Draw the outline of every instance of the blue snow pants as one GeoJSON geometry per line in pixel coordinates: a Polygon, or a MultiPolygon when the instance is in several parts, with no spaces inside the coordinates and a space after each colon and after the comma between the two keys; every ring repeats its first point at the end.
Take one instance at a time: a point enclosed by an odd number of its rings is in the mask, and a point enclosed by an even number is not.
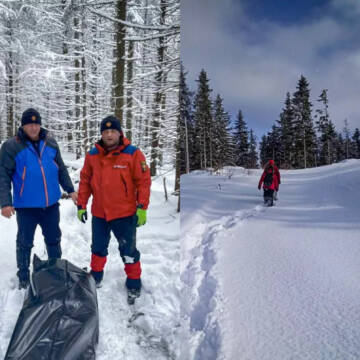
{"type": "MultiPolygon", "coordinates": [[[[135,267],[137,270],[140,269],[140,253],[136,247],[136,232],[137,216],[128,216],[130,217],[118,218],[107,222],[105,219],[92,216],[92,242],[91,249],[93,256],[93,260],[95,254],[95,262],[99,261],[99,257],[104,259],[102,266],[104,266],[106,257],[108,254],[108,248],[112,231],[118,242],[118,248],[122,259],[125,265],[125,271],[128,276],[126,282],[126,286],[129,288],[140,288],[141,286],[140,274],[134,278],[127,269],[135,267]]],[[[103,269],[99,268],[97,270],[103,271],[103,269]]]]}

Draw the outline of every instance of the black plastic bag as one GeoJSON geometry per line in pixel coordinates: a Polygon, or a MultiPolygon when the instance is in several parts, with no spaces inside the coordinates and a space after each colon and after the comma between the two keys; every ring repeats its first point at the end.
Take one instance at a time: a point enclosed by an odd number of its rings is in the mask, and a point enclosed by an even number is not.
{"type": "Polygon", "coordinates": [[[92,360],[96,358],[95,350],[98,342],[99,324],[98,309],[95,282],[88,273],[65,260],[59,259],[47,261],[42,261],[35,254],[33,262],[33,271],[31,284],[15,327],[6,355],[4,360],[92,360]]]}

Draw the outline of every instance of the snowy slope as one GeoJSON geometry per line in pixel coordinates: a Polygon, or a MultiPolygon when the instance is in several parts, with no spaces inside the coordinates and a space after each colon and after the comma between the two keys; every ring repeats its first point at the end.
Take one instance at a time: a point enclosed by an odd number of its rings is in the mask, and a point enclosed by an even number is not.
{"type": "MultiPolygon", "coordinates": [[[[141,253],[143,290],[141,297],[133,308],[126,303],[125,276],[121,259],[118,252],[116,239],[112,237],[109,248],[109,254],[102,288],[97,291],[100,319],[100,337],[97,353],[97,359],[101,360],[126,359],[130,360],[149,359],[174,359],[179,357],[180,291],[179,268],[180,245],[179,240],[179,216],[176,212],[177,197],[171,196],[168,202],[165,202],[162,181],[162,176],[153,180],[150,204],[147,224],[138,229],[137,246],[141,253]],[[134,320],[133,314],[144,313],[134,320]]],[[[2,272],[0,278],[0,358],[4,357],[18,314],[21,308],[24,292],[14,289],[16,281],[16,260],[15,255],[16,221],[14,217],[9,220],[2,217],[0,221],[1,245],[0,255],[2,272]]],[[[84,226],[76,217],[76,208],[70,200],[61,200],[61,221],[63,257],[80,267],[90,267],[91,223],[89,219],[84,226]]],[[[46,259],[45,247],[39,226],[36,232],[34,250],[41,258],[46,259]]],[[[75,161],[65,155],[66,163],[73,167],[72,178],[77,179],[83,160],[75,161]]],[[[174,171],[166,174],[168,193],[173,190],[174,171]]]]}
{"type": "Polygon", "coordinates": [[[183,241],[181,251],[182,309],[182,341],[190,341],[190,346],[182,350],[181,359],[242,359],[246,360],[303,359],[360,359],[360,283],[358,279],[360,268],[360,160],[349,160],[342,163],[314,169],[287,171],[282,171],[282,184],[280,188],[279,200],[273,208],[265,208],[262,204],[262,194],[256,187],[262,171],[237,168],[230,180],[226,175],[229,169],[220,176],[211,176],[205,173],[195,173],[182,177],[181,237],[183,241]]]}

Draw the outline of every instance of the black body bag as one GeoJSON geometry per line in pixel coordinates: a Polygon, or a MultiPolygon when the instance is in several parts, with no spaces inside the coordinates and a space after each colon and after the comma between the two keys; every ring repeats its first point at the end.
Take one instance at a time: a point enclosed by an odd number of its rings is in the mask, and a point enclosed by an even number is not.
{"type": "Polygon", "coordinates": [[[98,309],[95,282],[89,274],[66,260],[58,259],[47,261],[42,261],[34,254],[31,286],[27,293],[6,353],[5,360],[92,360],[96,358],[95,350],[98,342],[99,324],[98,309]]]}

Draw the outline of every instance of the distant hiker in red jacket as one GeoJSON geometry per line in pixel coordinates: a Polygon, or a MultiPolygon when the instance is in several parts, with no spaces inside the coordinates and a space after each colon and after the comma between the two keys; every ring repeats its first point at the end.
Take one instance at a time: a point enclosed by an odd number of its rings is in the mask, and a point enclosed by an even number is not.
{"type": "Polygon", "coordinates": [[[258,188],[260,190],[262,185],[263,185],[264,195],[264,203],[268,205],[269,206],[273,206],[274,194],[274,192],[277,192],[279,188],[279,178],[277,174],[278,173],[280,177],[279,171],[276,167],[277,171],[278,172],[276,172],[273,160],[270,160],[266,165],[264,169],[263,173],[259,181],[258,188]]]}
{"type": "Polygon", "coordinates": [[[273,166],[274,170],[275,175],[276,174],[278,182],[278,190],[274,191],[274,200],[277,200],[278,198],[279,185],[281,184],[280,172],[279,171],[278,167],[275,165],[274,160],[270,159],[267,164],[267,166],[273,166]]]}
{"type": "Polygon", "coordinates": [[[151,179],[150,172],[142,152],[130,143],[128,139],[124,137],[119,120],[113,116],[108,116],[100,123],[101,139],[86,155],[85,162],[80,174],[80,178],[78,202],[78,219],[84,223],[87,219],[86,207],[89,197],[93,195],[92,206],[92,244],[91,273],[99,287],[103,278],[104,268],[107,258],[111,230],[118,241],[120,254],[125,265],[125,271],[127,276],[126,283],[129,295],[128,302],[133,301],[135,297],[140,296],[141,279],[140,253],[136,247],[136,226],[144,225],[146,221],[146,212],[149,203],[151,179]]]}

